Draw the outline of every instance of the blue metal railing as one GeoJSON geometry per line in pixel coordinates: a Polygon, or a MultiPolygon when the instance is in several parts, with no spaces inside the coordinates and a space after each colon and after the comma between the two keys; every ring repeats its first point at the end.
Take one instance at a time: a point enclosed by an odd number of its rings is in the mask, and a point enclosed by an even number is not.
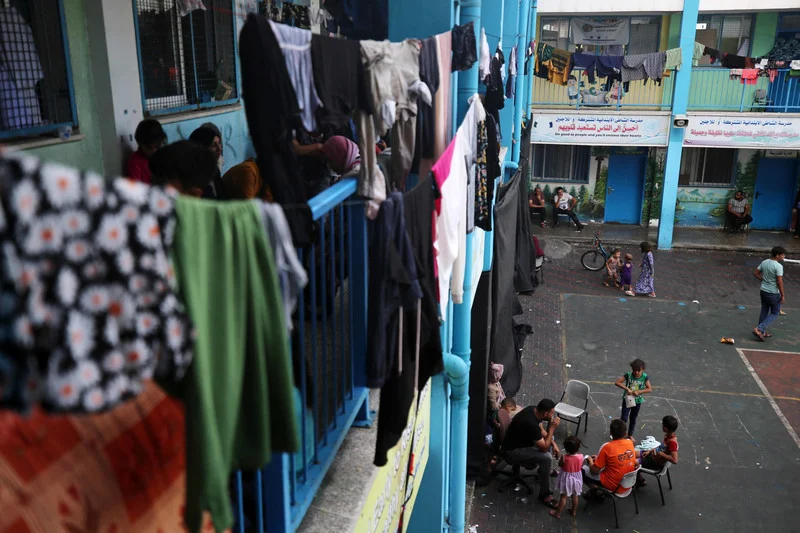
{"type": "MultiPolygon", "coordinates": [[[[665,76],[660,85],[653,80],[643,81],[631,81],[626,92],[621,83],[610,90],[603,89],[604,84],[599,79],[596,85],[587,88],[576,87],[577,92],[574,99],[570,99],[567,87],[552,83],[547,80],[532,76],[532,88],[531,107],[546,108],[568,108],[579,109],[584,108],[614,110],[630,109],[637,110],[654,110],[665,111],[670,109],[672,104],[674,88],[674,71],[670,71],[669,76],[665,76]]],[[[588,85],[587,79],[584,75],[584,69],[576,68],[571,72],[580,84],[588,85]]]]}
{"type": "Polygon", "coordinates": [[[800,112],[800,77],[790,76],[790,69],[779,69],[772,83],[767,77],[758,77],[755,84],[743,84],[740,79],[730,79],[730,70],[716,67],[695,67],[692,72],[691,87],[689,95],[688,109],[695,111],[707,110],[711,111],[716,110],[744,112],[774,112],[779,113],[800,112]]]}
{"type": "Polygon", "coordinates": [[[273,533],[297,530],[350,427],[370,417],[365,372],[367,255],[367,240],[364,202],[355,198],[356,180],[348,177],[308,201],[317,228],[314,244],[297,252],[308,273],[309,282],[298,302],[298,308],[293,320],[292,348],[301,449],[296,454],[273,454],[272,462],[259,472],[236,472],[232,493],[237,517],[236,532],[252,531],[273,533]]]}

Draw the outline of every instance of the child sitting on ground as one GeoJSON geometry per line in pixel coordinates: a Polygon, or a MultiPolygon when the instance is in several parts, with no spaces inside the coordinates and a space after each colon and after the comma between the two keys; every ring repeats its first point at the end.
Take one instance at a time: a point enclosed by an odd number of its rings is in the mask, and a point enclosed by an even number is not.
{"type": "MultiPolygon", "coordinates": [[[[677,438],[675,434],[679,424],[677,418],[668,414],[662,420],[662,429],[665,434],[663,442],[656,448],[642,452],[637,451],[637,456],[642,467],[649,470],[660,471],[667,462],[677,465],[678,459],[678,451],[679,447],[677,438]]],[[[640,486],[646,485],[646,481],[640,475],[636,482],[640,486]]]]}
{"type": "Polygon", "coordinates": [[[624,262],[621,263],[620,280],[620,290],[625,291],[625,294],[632,296],[636,295],[632,291],[632,279],[633,257],[631,253],[625,253],[624,262]]]}
{"type": "Polygon", "coordinates": [[[614,249],[611,255],[606,262],[606,274],[603,285],[609,287],[611,282],[618,287],[620,286],[619,279],[619,268],[621,264],[621,251],[618,249],[614,249]]]}
{"type": "Polygon", "coordinates": [[[583,484],[582,471],[581,471],[584,458],[583,454],[578,453],[581,446],[581,442],[579,438],[575,436],[568,436],[564,442],[564,453],[559,460],[560,471],[556,483],[557,490],[561,493],[557,508],[549,511],[550,515],[558,519],[565,508],[567,501],[567,496],[571,498],[572,505],[569,511],[572,516],[576,516],[579,495],[582,493],[583,484]]]}

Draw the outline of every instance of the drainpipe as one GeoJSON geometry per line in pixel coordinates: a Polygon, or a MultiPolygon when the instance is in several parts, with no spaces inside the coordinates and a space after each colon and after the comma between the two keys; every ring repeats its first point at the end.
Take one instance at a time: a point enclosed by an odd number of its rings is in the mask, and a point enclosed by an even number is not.
{"type": "Polygon", "coordinates": [[[469,376],[470,362],[455,354],[444,353],[444,364],[450,387],[451,416],[450,421],[450,487],[448,528],[451,533],[464,533],[465,525],[466,467],[469,390],[469,376]]]}
{"type": "MultiPolygon", "coordinates": [[[[518,163],[520,158],[520,149],[522,122],[522,117],[525,99],[525,94],[526,77],[519,70],[516,81],[516,92],[517,96],[515,100],[513,131],[513,140],[511,148],[512,152],[511,157],[512,161],[518,163]]],[[[525,51],[529,41],[528,37],[531,6],[531,0],[520,0],[518,18],[517,41],[517,55],[520,66],[525,62],[519,62],[520,57],[524,58],[525,51]]],[[[535,0],[533,8],[535,9],[535,0]]]]}

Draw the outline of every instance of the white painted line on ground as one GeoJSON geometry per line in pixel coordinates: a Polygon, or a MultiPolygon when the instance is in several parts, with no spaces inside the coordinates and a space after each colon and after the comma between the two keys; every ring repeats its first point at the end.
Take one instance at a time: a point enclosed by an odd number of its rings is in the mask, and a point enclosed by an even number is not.
{"type": "MultiPolygon", "coordinates": [[[[778,417],[798,447],[800,449],[800,438],[788,421],[764,384],[761,380],[745,355],[743,350],[739,348],[735,348],[743,362],[750,373],[776,413],[778,417]]],[[[779,352],[775,351],[772,353],[782,353],[787,354],[791,353],[797,356],[797,352],[779,352]]],[[[766,350],[754,350],[752,351],[768,351],[766,350]]]]}

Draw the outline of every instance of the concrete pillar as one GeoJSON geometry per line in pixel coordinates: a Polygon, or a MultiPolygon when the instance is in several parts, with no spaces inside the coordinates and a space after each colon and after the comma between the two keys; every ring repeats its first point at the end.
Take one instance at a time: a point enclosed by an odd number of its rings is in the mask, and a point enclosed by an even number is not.
{"type": "MultiPolygon", "coordinates": [[[[511,161],[519,162],[521,149],[520,145],[522,116],[524,109],[524,99],[522,95],[525,90],[525,78],[519,75],[516,81],[516,90],[519,94],[514,107],[514,126],[511,161]]],[[[518,55],[520,54],[524,57],[526,46],[529,41],[531,17],[531,0],[520,0],[519,11],[517,37],[518,55]]],[[[524,69],[524,61],[522,64],[524,69]]]]}
{"type": "MultiPolygon", "coordinates": [[[[658,248],[666,250],[670,249],[672,245],[678,185],[684,133],[684,128],[676,128],[670,123],[670,132],[666,155],[662,202],[659,224],[658,239],[658,248]]],[[[692,70],[692,59],[694,51],[695,33],[699,7],[699,0],[685,0],[681,19],[680,40],[680,47],[682,51],[682,65],[675,75],[675,84],[672,111],[673,115],[685,114],[688,102],[692,70]]]]}

